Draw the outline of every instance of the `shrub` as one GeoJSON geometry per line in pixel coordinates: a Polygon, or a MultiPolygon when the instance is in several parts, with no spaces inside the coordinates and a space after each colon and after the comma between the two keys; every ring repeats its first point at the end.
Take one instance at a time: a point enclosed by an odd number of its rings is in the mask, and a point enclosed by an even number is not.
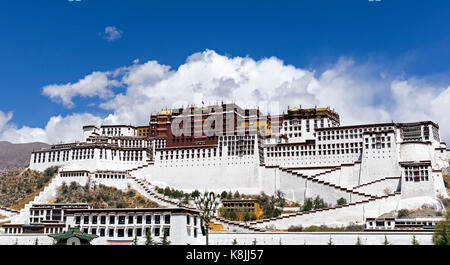
{"type": "Polygon", "coordinates": [[[301,232],[303,231],[303,227],[300,225],[296,226],[291,226],[288,228],[288,232],[301,232]]]}
{"type": "Polygon", "coordinates": [[[347,204],[347,200],[346,199],[342,197],[343,198],[341,198],[337,200],[337,205],[346,205],[347,204]]]}
{"type": "Polygon", "coordinates": [[[402,209],[398,211],[397,218],[399,218],[399,219],[408,217],[409,213],[409,210],[405,209],[402,209]]]}
{"type": "Polygon", "coordinates": [[[313,204],[313,200],[310,198],[306,198],[304,202],[304,204],[302,210],[304,211],[308,211],[312,210],[314,205],[313,204]]]}
{"type": "Polygon", "coordinates": [[[446,219],[442,221],[437,223],[435,227],[435,231],[433,235],[432,240],[435,245],[450,245],[450,212],[449,210],[446,216],[446,219]]]}

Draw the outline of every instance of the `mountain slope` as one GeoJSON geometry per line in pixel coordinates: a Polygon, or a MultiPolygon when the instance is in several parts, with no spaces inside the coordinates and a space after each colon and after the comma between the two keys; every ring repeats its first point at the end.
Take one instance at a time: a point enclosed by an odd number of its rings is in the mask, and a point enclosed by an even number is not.
{"type": "Polygon", "coordinates": [[[20,168],[28,166],[29,162],[30,156],[33,150],[37,150],[37,149],[49,147],[48,144],[38,142],[34,143],[20,144],[14,144],[4,141],[0,141],[0,171],[4,170],[8,170],[20,168]]]}

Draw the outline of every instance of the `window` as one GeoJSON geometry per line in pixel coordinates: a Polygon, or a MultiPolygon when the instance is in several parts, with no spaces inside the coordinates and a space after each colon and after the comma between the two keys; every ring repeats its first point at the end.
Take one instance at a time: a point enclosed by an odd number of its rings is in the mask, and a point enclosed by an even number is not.
{"type": "Polygon", "coordinates": [[[142,224],[142,216],[137,216],[136,219],[136,223],[138,224],[142,224]]]}
{"type": "Polygon", "coordinates": [[[102,228],[100,230],[100,236],[103,237],[105,236],[105,230],[106,229],[102,228]]]}
{"type": "Polygon", "coordinates": [[[96,228],[92,228],[91,230],[91,234],[92,234],[96,235],[97,233],[97,229],[96,228]]]}
{"type": "Polygon", "coordinates": [[[98,217],[96,216],[92,216],[92,224],[97,224],[97,221],[98,217]]]}
{"type": "Polygon", "coordinates": [[[75,218],[75,222],[76,224],[80,224],[81,220],[81,216],[76,216],[75,218]]]}
{"type": "Polygon", "coordinates": [[[188,216],[190,215],[186,216],[187,225],[190,225],[190,216],[188,216]]]}
{"type": "Polygon", "coordinates": [[[165,234],[168,238],[170,235],[170,228],[164,228],[164,236],[165,234]]]}
{"type": "Polygon", "coordinates": [[[160,215],[155,215],[155,224],[160,224],[160,215]]]}
{"type": "Polygon", "coordinates": [[[110,224],[114,224],[115,222],[115,216],[110,216],[109,221],[110,224]]]}
{"type": "Polygon", "coordinates": [[[154,231],[154,236],[158,236],[159,238],[160,234],[160,228],[155,228],[154,231]]]}
{"type": "Polygon", "coordinates": [[[153,216],[149,215],[146,215],[146,224],[151,224],[151,220],[152,218],[151,217],[153,216]]]}
{"type": "Polygon", "coordinates": [[[125,224],[125,216],[119,216],[119,222],[118,220],[119,224],[125,224]]]}
{"type": "Polygon", "coordinates": [[[101,216],[100,219],[100,223],[102,224],[106,224],[106,216],[101,216]]]}
{"type": "Polygon", "coordinates": [[[124,229],[118,229],[118,237],[124,237],[124,229]]]}
{"type": "Polygon", "coordinates": [[[128,216],[128,224],[133,224],[134,220],[134,216],[128,216]]]}
{"type": "Polygon", "coordinates": [[[84,224],[89,224],[89,216],[84,216],[83,221],[84,224]]]}
{"type": "Polygon", "coordinates": [[[170,224],[170,215],[166,215],[164,216],[165,222],[165,224],[170,224]]]}
{"type": "Polygon", "coordinates": [[[130,228],[129,227],[128,231],[127,235],[128,233],[128,237],[133,237],[133,230],[134,229],[130,228]]]}
{"type": "Polygon", "coordinates": [[[142,228],[138,228],[137,230],[136,228],[136,236],[140,237],[141,235],[142,237],[142,228]]]}

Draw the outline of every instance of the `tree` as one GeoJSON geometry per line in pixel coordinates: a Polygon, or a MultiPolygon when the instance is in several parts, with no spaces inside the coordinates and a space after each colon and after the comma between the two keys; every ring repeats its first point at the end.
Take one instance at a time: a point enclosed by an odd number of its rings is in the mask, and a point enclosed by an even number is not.
{"type": "Polygon", "coordinates": [[[438,222],[435,227],[435,231],[433,235],[432,240],[435,245],[450,245],[450,211],[448,211],[445,220],[438,222]]]}
{"type": "Polygon", "coordinates": [[[161,245],[170,245],[171,243],[168,239],[167,237],[169,236],[166,234],[169,234],[165,231],[164,230],[163,237],[161,243],[161,245]]]}
{"type": "Polygon", "coordinates": [[[359,236],[358,235],[356,245],[363,245],[361,241],[359,236]]]}
{"type": "Polygon", "coordinates": [[[275,194],[276,198],[276,200],[278,204],[281,208],[284,208],[286,203],[285,194],[280,190],[276,190],[275,194]]]}
{"type": "Polygon", "coordinates": [[[135,237],[133,241],[133,245],[138,245],[138,241],[137,236],[136,234],[135,237]]]}
{"type": "Polygon", "coordinates": [[[232,245],[237,245],[237,239],[235,238],[234,240],[233,238],[232,245]]]}
{"type": "Polygon", "coordinates": [[[345,198],[341,197],[341,198],[337,200],[337,205],[346,205],[347,204],[347,200],[345,198]]]}
{"type": "Polygon", "coordinates": [[[412,245],[420,245],[420,244],[416,238],[414,234],[412,240],[412,245]]]}
{"type": "Polygon", "coordinates": [[[251,218],[249,212],[245,212],[244,217],[244,221],[248,222],[248,220],[249,222],[251,218]]]}
{"type": "Polygon", "coordinates": [[[398,211],[397,218],[399,218],[399,219],[408,217],[409,213],[409,210],[405,209],[402,209],[398,211]]]}
{"type": "Polygon", "coordinates": [[[36,238],[35,241],[35,245],[39,245],[38,240],[38,238],[36,238]]]}
{"type": "Polygon", "coordinates": [[[326,207],[326,205],[323,199],[318,196],[314,199],[313,206],[314,204],[314,209],[321,209],[326,207]]]}
{"type": "Polygon", "coordinates": [[[391,245],[391,244],[388,240],[386,234],[385,236],[385,241],[384,239],[383,245],[391,245]]]}
{"type": "Polygon", "coordinates": [[[239,199],[241,195],[240,194],[237,190],[234,195],[234,199],[239,199]]]}
{"type": "Polygon", "coordinates": [[[194,201],[197,207],[200,211],[200,217],[202,220],[205,227],[206,241],[206,245],[210,244],[209,243],[209,227],[211,219],[213,218],[216,212],[218,204],[218,196],[217,196],[212,192],[206,192],[202,195],[200,195],[196,197],[194,201]]]}
{"type": "Polygon", "coordinates": [[[311,198],[306,198],[304,202],[303,209],[303,211],[311,211],[313,208],[313,202],[311,198]]]}
{"type": "Polygon", "coordinates": [[[327,244],[328,245],[334,245],[333,241],[331,237],[331,235],[327,244]]]}
{"type": "Polygon", "coordinates": [[[226,199],[228,195],[229,194],[225,191],[224,190],[221,194],[221,199],[226,199]]]}
{"type": "Polygon", "coordinates": [[[256,239],[255,237],[252,243],[252,245],[256,245],[257,243],[256,239]]]}
{"type": "Polygon", "coordinates": [[[154,242],[151,235],[151,229],[148,229],[146,235],[146,240],[145,245],[154,245],[154,242]]]}
{"type": "Polygon", "coordinates": [[[194,198],[198,197],[200,194],[201,193],[197,190],[196,190],[191,193],[191,197],[194,198]]]}

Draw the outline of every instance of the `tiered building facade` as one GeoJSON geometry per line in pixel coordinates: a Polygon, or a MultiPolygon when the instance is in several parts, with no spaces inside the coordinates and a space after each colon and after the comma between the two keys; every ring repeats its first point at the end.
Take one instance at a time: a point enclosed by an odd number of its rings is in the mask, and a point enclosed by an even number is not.
{"type": "Polygon", "coordinates": [[[341,126],[339,114],[329,108],[289,108],[286,114],[274,115],[263,114],[259,109],[244,109],[233,103],[165,110],[151,116],[148,126],[115,125],[83,126],[83,138],[81,142],[54,145],[50,148],[33,151],[30,161],[30,169],[44,170],[50,166],[61,166],[60,176],[78,175],[82,177],[92,176],[111,185],[125,186],[128,178],[141,178],[159,186],[168,186],[181,190],[237,191],[248,194],[257,194],[263,191],[272,194],[281,189],[289,200],[302,202],[305,198],[319,196],[329,203],[335,204],[337,199],[344,198],[351,204],[384,196],[392,196],[398,199],[447,196],[441,171],[448,166],[450,150],[440,138],[438,125],[430,120],[411,123],[387,123],[341,126]]]}

